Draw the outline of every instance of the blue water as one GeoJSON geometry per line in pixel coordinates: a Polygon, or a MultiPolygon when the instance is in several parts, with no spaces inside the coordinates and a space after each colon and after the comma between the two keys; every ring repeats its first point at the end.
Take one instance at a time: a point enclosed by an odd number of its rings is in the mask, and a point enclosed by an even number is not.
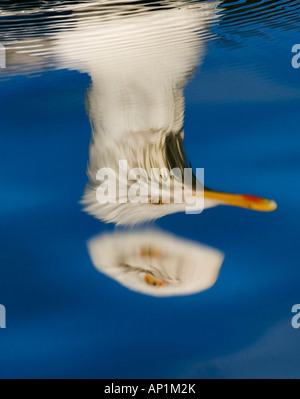
{"type": "MultiPolygon", "coordinates": [[[[91,82],[88,75],[66,70],[47,71],[34,77],[14,76],[0,82],[0,110],[1,136],[0,156],[1,202],[0,303],[7,307],[7,329],[0,329],[0,378],[300,378],[300,331],[291,327],[291,307],[300,301],[300,266],[299,244],[300,188],[299,184],[300,164],[299,149],[300,70],[291,67],[291,47],[300,41],[300,30],[290,26],[285,29],[278,27],[262,27],[263,35],[239,36],[239,46],[226,45],[221,39],[208,42],[205,61],[186,89],[185,142],[186,150],[194,166],[205,168],[205,182],[210,187],[226,191],[255,194],[278,201],[278,210],[269,214],[228,207],[210,209],[197,216],[176,214],[159,219],[155,224],[164,230],[221,249],[226,255],[218,281],[210,290],[192,296],[158,299],[132,292],[100,273],[93,267],[86,246],[87,239],[100,232],[114,230],[114,226],[105,224],[83,213],[79,202],[87,179],[85,174],[90,138],[90,125],[85,110],[85,93],[91,82]]],[[[222,24],[214,28],[217,34],[222,34],[222,24]]]]}

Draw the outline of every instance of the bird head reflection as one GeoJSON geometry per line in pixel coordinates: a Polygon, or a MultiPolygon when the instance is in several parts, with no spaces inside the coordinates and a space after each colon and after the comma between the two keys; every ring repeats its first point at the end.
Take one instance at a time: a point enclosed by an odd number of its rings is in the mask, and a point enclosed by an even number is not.
{"type": "Polygon", "coordinates": [[[186,295],[200,292],[208,289],[216,283],[224,257],[222,253],[212,248],[178,238],[160,231],[142,231],[144,232],[104,234],[91,239],[88,243],[89,252],[93,263],[98,270],[130,289],[144,294],[161,297],[186,295]]]}

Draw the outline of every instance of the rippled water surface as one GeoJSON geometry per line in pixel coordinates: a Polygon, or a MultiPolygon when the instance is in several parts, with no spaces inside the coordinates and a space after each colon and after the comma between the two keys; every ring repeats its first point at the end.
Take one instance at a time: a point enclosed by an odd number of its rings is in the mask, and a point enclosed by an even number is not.
{"type": "MultiPolygon", "coordinates": [[[[300,169],[299,150],[300,69],[292,67],[292,47],[300,42],[300,1],[219,1],[3,1],[0,6],[0,43],[6,58],[6,68],[0,69],[0,158],[1,202],[0,303],[6,306],[8,328],[0,330],[0,377],[141,378],[165,378],[300,377],[300,330],[291,328],[292,306],[300,302],[299,242],[300,192],[298,181],[300,169]],[[106,167],[118,171],[120,160],[126,160],[129,168],[144,167],[148,179],[153,168],[203,168],[206,188],[205,207],[210,208],[197,215],[185,214],[183,206],[162,201],[160,195],[141,204],[101,204],[96,200],[97,170],[106,167]],[[252,194],[276,200],[278,207],[274,212],[257,212],[241,207],[241,198],[230,197],[238,207],[216,205],[216,190],[223,192],[252,194]]],[[[174,178],[174,193],[179,186],[174,178]]]]}

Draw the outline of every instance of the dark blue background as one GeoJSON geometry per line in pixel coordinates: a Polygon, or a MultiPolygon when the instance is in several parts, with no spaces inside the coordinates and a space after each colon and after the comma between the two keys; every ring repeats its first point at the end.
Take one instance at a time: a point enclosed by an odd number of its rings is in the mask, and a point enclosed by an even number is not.
{"type": "Polygon", "coordinates": [[[249,37],[234,49],[217,40],[210,42],[204,63],[186,90],[185,146],[193,167],[205,167],[206,186],[220,190],[254,194],[275,199],[278,203],[278,211],[266,214],[228,207],[211,208],[199,216],[180,214],[165,217],[154,224],[165,230],[221,249],[226,255],[219,279],[214,287],[206,292],[187,297],[158,299],[131,292],[96,271],[92,265],[86,247],[86,239],[104,230],[113,230],[113,226],[104,224],[83,213],[78,203],[87,180],[85,173],[88,157],[90,126],[85,111],[85,94],[90,82],[88,76],[68,71],[47,72],[33,78],[16,77],[0,82],[0,102],[1,144],[0,153],[1,205],[0,302],[7,308],[7,329],[0,330],[0,377],[141,378],[300,377],[300,331],[291,327],[291,307],[300,301],[299,233],[300,199],[299,175],[300,171],[299,149],[300,70],[294,70],[291,65],[291,46],[300,41],[300,35],[290,30],[269,29],[272,40],[255,36],[249,37]]]}

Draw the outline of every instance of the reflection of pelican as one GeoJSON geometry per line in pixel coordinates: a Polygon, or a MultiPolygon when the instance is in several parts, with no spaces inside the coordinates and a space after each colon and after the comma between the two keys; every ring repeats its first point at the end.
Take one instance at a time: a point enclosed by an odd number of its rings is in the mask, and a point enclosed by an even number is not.
{"type": "Polygon", "coordinates": [[[211,248],[177,238],[159,231],[148,231],[150,232],[108,234],[93,238],[89,241],[88,245],[92,261],[99,270],[128,288],[135,291],[154,296],[168,296],[192,294],[208,289],[216,282],[223,259],[223,254],[211,248]]]}

